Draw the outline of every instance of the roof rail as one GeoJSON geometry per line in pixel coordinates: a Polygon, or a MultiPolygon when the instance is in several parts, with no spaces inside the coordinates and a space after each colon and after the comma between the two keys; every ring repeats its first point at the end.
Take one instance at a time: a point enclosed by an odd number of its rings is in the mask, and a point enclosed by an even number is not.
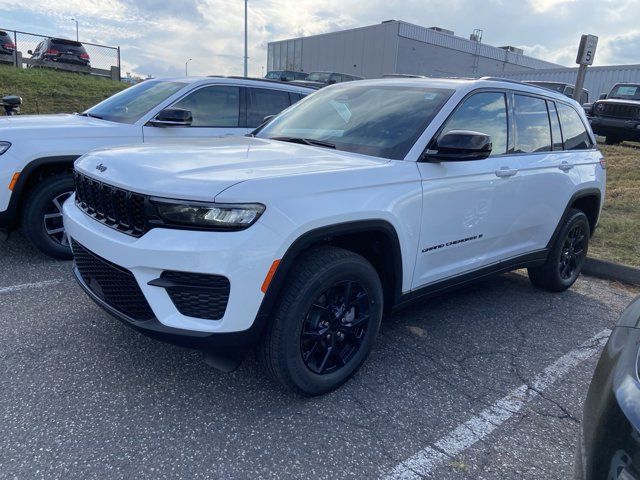
{"type": "Polygon", "coordinates": [[[479,80],[494,81],[498,81],[517,84],[522,84],[522,82],[515,80],[506,78],[487,76],[479,78],[479,80]]]}

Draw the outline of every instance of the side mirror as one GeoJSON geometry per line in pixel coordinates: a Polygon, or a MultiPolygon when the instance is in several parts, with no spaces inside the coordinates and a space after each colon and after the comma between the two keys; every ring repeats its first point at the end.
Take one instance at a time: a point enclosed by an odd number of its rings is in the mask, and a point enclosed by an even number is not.
{"type": "Polygon", "coordinates": [[[431,149],[426,150],[423,155],[423,159],[430,162],[465,161],[478,160],[486,158],[489,156],[492,150],[492,141],[490,136],[479,132],[459,130],[452,130],[437,140],[431,149]]]}
{"type": "Polygon", "coordinates": [[[606,99],[607,98],[607,94],[606,93],[602,93],[599,97],[600,100],[606,99]]]}
{"type": "Polygon", "coordinates": [[[30,49],[26,52],[30,55],[33,55],[33,51],[30,49]]]}
{"type": "Polygon", "coordinates": [[[176,108],[166,108],[157,114],[156,117],[149,122],[152,125],[158,127],[182,127],[191,126],[193,120],[192,117],[192,113],[188,110],[176,108]]]}

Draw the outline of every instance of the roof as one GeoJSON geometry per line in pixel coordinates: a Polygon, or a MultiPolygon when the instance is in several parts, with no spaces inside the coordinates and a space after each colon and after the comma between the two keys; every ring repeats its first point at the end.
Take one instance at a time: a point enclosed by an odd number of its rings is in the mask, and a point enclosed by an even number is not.
{"type": "Polygon", "coordinates": [[[514,80],[500,78],[496,77],[470,78],[436,78],[430,77],[418,78],[390,77],[385,78],[362,80],[351,82],[339,83],[326,88],[335,88],[341,86],[364,85],[381,85],[403,87],[417,87],[421,86],[426,87],[471,91],[480,88],[496,88],[516,90],[531,93],[544,94],[545,96],[566,102],[572,102],[572,100],[560,93],[541,87],[524,83],[514,80]]]}
{"type": "Polygon", "coordinates": [[[191,84],[192,83],[211,83],[215,78],[215,83],[226,84],[224,83],[235,84],[242,84],[274,88],[296,92],[309,93],[315,91],[315,89],[299,85],[294,82],[287,82],[269,79],[233,76],[224,76],[213,75],[209,76],[174,77],[166,78],[162,77],[154,78],[154,80],[172,81],[191,84]]]}

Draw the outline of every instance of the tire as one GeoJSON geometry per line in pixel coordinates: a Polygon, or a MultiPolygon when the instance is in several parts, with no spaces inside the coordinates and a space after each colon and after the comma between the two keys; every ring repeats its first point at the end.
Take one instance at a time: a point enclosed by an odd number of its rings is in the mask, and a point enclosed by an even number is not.
{"type": "Polygon", "coordinates": [[[571,209],[548,255],[546,262],[542,267],[528,268],[528,276],[533,285],[542,289],[554,292],[560,292],[570,288],[579,276],[587,254],[590,235],[590,228],[588,219],[582,211],[575,209],[571,209]]]}
{"type": "Polygon", "coordinates": [[[605,139],[605,144],[608,145],[618,145],[623,141],[621,138],[614,136],[606,136],[605,139]]]}
{"type": "Polygon", "coordinates": [[[343,249],[328,246],[324,246],[308,251],[298,259],[272,316],[270,322],[258,348],[258,356],[268,375],[287,390],[303,396],[317,396],[336,389],[356,373],[369,355],[378,333],[383,311],[383,292],[379,276],[371,264],[361,256],[343,249]]]}
{"type": "Polygon", "coordinates": [[[73,176],[66,174],[61,174],[44,179],[31,191],[23,206],[22,217],[22,227],[25,235],[35,247],[45,254],[56,259],[67,260],[71,259],[72,255],[68,239],[62,225],[62,203],[74,192],[74,185],[73,176]]]}

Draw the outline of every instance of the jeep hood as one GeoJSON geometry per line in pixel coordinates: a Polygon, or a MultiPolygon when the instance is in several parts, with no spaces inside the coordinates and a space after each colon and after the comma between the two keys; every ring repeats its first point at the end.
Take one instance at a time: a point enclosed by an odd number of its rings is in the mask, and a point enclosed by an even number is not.
{"type": "Polygon", "coordinates": [[[226,189],[240,182],[278,176],[291,176],[330,171],[364,168],[387,164],[388,160],[337,151],[326,148],[288,143],[280,141],[248,137],[228,137],[184,144],[168,144],[119,147],[91,152],[76,161],[75,169],[100,181],[135,192],[163,197],[193,200],[210,200],[226,189]]]}
{"type": "Polygon", "coordinates": [[[37,134],[39,139],[48,138],[57,138],[64,137],[77,138],[82,130],[86,129],[122,127],[122,124],[115,123],[89,117],[73,114],[59,114],[55,115],[18,115],[10,117],[0,117],[0,136],[3,130],[12,136],[23,134],[31,136],[37,134]]]}

